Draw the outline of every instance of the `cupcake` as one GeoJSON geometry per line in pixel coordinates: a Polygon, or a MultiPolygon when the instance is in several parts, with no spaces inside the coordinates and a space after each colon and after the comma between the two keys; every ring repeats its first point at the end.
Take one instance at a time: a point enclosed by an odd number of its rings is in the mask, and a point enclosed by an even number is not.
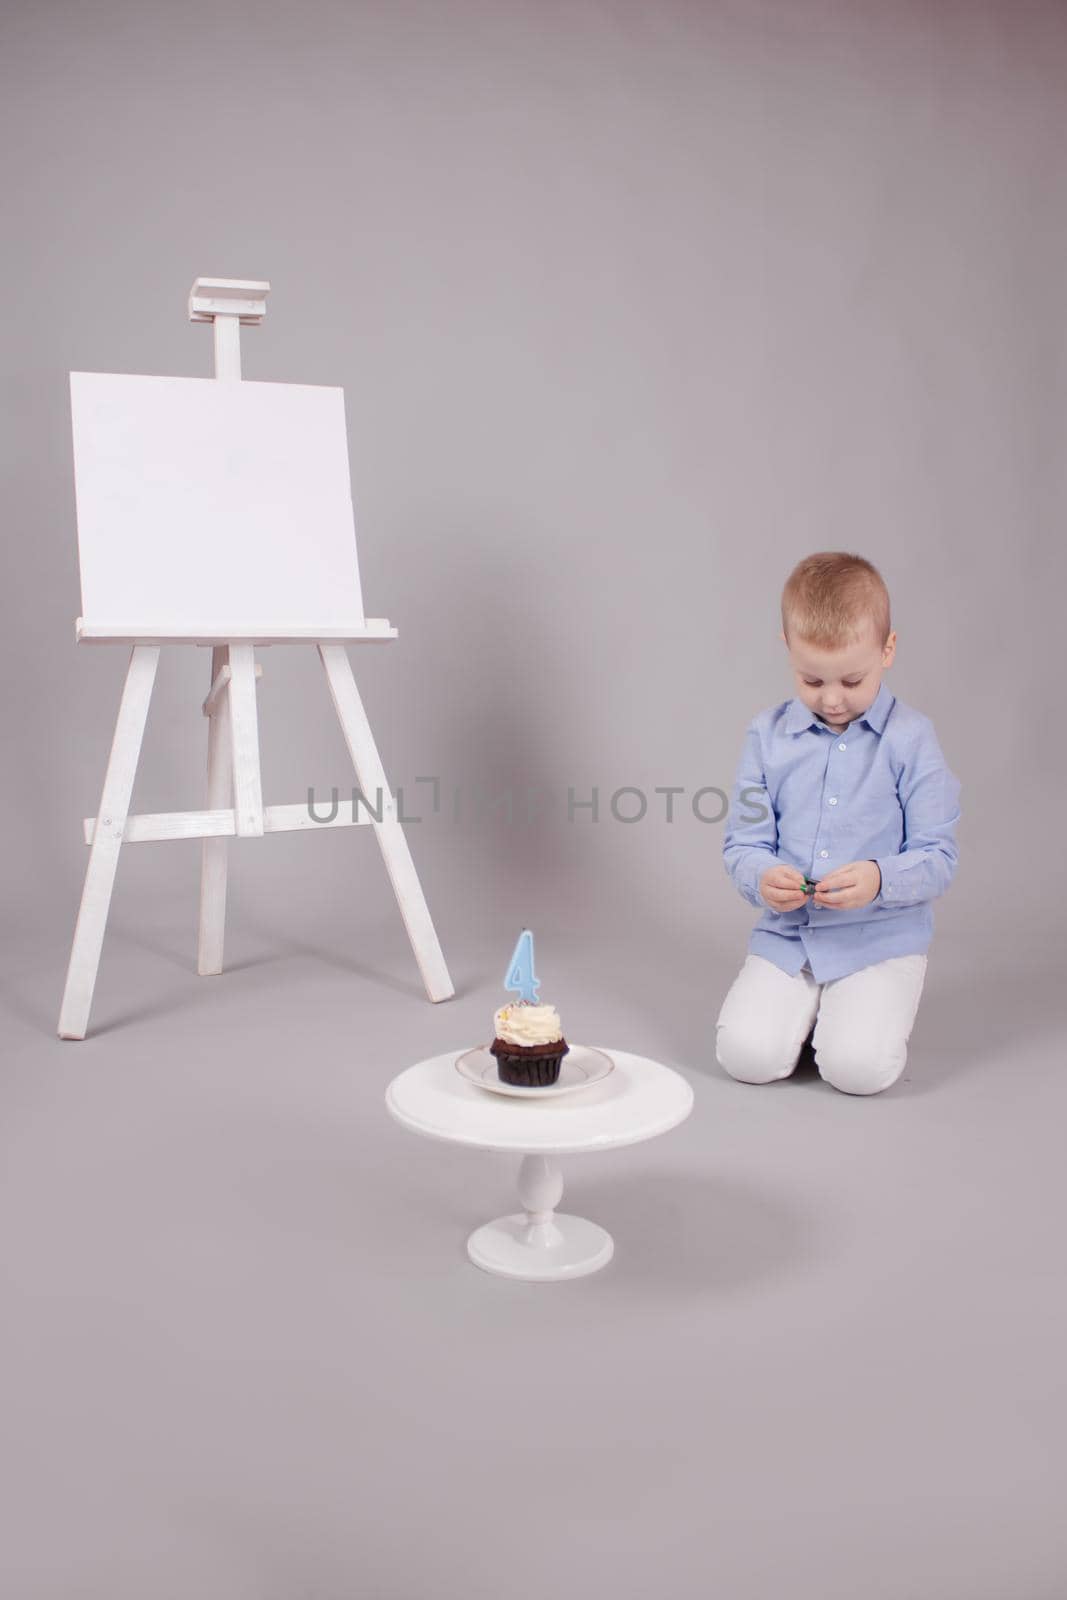
{"type": "Polygon", "coordinates": [[[495,1036],[490,1049],[496,1060],[500,1081],[511,1085],[530,1087],[550,1086],[557,1081],[563,1056],[570,1050],[563,1036],[557,1009],[551,1005],[520,1001],[506,1004],[495,1012],[494,1021],[495,1036]]]}

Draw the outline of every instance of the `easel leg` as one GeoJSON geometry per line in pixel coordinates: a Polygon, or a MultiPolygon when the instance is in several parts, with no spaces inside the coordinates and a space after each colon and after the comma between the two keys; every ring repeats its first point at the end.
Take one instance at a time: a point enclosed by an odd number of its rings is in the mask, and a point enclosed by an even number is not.
{"type": "Polygon", "coordinates": [[[235,827],[238,836],[263,836],[264,828],[259,753],[254,650],[250,644],[231,644],[228,648],[231,676],[228,692],[232,750],[235,827]]]}
{"type": "Polygon", "coordinates": [[[101,798],[72,948],[58,1027],[59,1037],[67,1039],[85,1038],[115,876],[159,655],[159,645],[138,645],[132,649],[101,798]]]}
{"type": "Polygon", "coordinates": [[[382,794],[382,821],[372,823],[429,998],[434,1001],[443,1001],[455,993],[401,823],[397,819],[395,805],[353,675],[345,645],[320,643],[318,648],[327,676],[332,697],[355,769],[359,788],[370,806],[378,810],[377,795],[382,794]]]}
{"type": "MultiPolygon", "coordinates": [[[[228,844],[226,838],[208,838],[203,841],[198,946],[198,975],[217,975],[223,971],[223,959],[228,861],[228,844]]],[[[232,748],[230,711],[228,690],[224,689],[211,710],[209,721],[207,803],[208,809],[227,809],[232,807],[232,748]]],[[[211,653],[211,685],[215,683],[220,671],[229,664],[228,646],[216,646],[211,653]]]]}

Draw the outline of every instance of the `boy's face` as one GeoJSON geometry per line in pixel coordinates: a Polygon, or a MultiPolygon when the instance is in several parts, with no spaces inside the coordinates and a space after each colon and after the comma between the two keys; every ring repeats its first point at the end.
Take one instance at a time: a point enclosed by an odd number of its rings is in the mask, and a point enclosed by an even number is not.
{"type": "Polygon", "coordinates": [[[798,638],[781,637],[786,642],[798,698],[836,732],[840,732],[869,709],[880,689],[882,674],[892,663],[895,653],[896,634],[890,633],[884,648],[880,648],[872,626],[862,639],[840,650],[827,651],[798,638]]]}

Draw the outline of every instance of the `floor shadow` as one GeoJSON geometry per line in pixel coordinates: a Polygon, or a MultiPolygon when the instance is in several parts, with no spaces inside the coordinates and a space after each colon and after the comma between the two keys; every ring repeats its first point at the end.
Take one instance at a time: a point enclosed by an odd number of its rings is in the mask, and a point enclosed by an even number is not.
{"type": "Polygon", "coordinates": [[[606,1171],[597,1182],[587,1177],[567,1183],[560,1209],[589,1217],[608,1229],[615,1239],[615,1257],[607,1272],[592,1277],[604,1294],[630,1298],[635,1291],[719,1295],[760,1283],[775,1283],[808,1265],[818,1244],[817,1225],[798,1199],[741,1180],[672,1169],[643,1174],[640,1183],[624,1176],[612,1176],[606,1171]]]}
{"type": "MultiPolygon", "coordinates": [[[[233,961],[224,961],[223,973],[198,980],[196,986],[179,996],[173,994],[123,1009],[99,1025],[91,1020],[87,1037],[103,1036],[119,1028],[141,1021],[155,1021],[189,1009],[200,1002],[200,984],[224,981],[227,976],[280,964],[290,957],[304,957],[404,997],[427,1001],[426,993],[412,955],[413,976],[407,979],[351,958],[332,947],[296,940],[289,940],[271,949],[233,961]]],[[[196,978],[195,947],[184,960],[165,942],[139,931],[115,930],[114,942],[155,956],[196,978]]],[[[11,1005],[10,1009],[33,1027],[47,1026],[47,1016],[26,1006],[11,1005]]],[[[462,984],[456,984],[454,998],[461,998],[478,986],[468,974],[462,984]]],[[[62,986],[60,981],[56,1002],[57,1018],[62,986]]]]}
{"type": "MultiPolygon", "coordinates": [[[[192,939],[184,941],[180,949],[172,943],[128,926],[108,930],[107,941],[149,954],[186,974],[196,974],[198,956],[195,933],[192,939]]],[[[236,960],[224,958],[223,974],[241,972],[276,963],[297,947],[289,945],[280,945],[236,960]]]]}
{"type": "MultiPolygon", "coordinates": [[[[290,941],[281,954],[295,953],[310,957],[345,973],[359,977],[406,996],[426,999],[426,992],[412,955],[413,976],[409,979],[403,979],[362,963],[339,951],[337,947],[290,941]]],[[[454,987],[454,999],[463,998],[486,980],[483,972],[476,980],[466,974],[459,982],[450,967],[449,971],[454,987]]]]}
{"type": "MultiPolygon", "coordinates": [[[[162,1021],[193,1010],[203,1004],[202,984],[224,981],[227,976],[282,962],[293,950],[287,949],[225,966],[222,974],[211,978],[198,979],[189,989],[178,994],[172,989],[140,1004],[121,1006],[111,1012],[105,1002],[95,997],[85,1041],[104,1037],[138,1023],[162,1021]]],[[[62,978],[60,974],[53,994],[37,1003],[13,984],[0,982],[0,1015],[5,1013],[37,1035],[50,1035],[58,1039],[57,1028],[62,996],[62,978]]],[[[326,953],[307,947],[306,953],[377,986],[426,1004],[431,1004],[420,981],[406,983],[382,972],[353,963],[330,961],[326,953]]],[[[457,985],[453,999],[461,999],[477,986],[469,979],[465,985],[457,985]]],[[[194,969],[184,968],[191,977],[196,977],[194,969]]]]}
{"type": "Polygon", "coordinates": [[[128,1007],[114,1012],[101,1021],[96,1020],[97,1008],[95,1004],[90,1019],[86,1040],[105,1037],[112,1033],[138,1023],[164,1020],[195,1009],[202,1004],[202,994],[197,986],[178,996],[173,991],[136,1007],[128,1007]]]}
{"type": "Polygon", "coordinates": [[[105,958],[110,947],[123,946],[149,954],[184,973],[195,972],[197,957],[195,927],[191,939],[184,940],[180,948],[176,948],[175,944],[138,928],[119,922],[113,926],[109,923],[105,934],[104,951],[105,958]]]}
{"type": "Polygon", "coordinates": [[[909,1043],[908,1058],[900,1086],[912,1094],[936,1092],[958,1075],[1000,1065],[1011,1066],[1023,1050],[1028,1052],[1047,1046],[1051,1058],[1062,1059],[1067,1030],[1058,999],[1063,977],[1057,973],[1030,970],[1007,974],[997,971],[977,971],[973,980],[928,981],[909,1043]]]}
{"type": "Polygon", "coordinates": [[[64,973],[60,973],[53,991],[49,993],[48,999],[36,1000],[25,992],[24,988],[5,978],[0,977],[0,1014],[5,1013],[34,1032],[56,1034],[62,998],[64,973]]]}

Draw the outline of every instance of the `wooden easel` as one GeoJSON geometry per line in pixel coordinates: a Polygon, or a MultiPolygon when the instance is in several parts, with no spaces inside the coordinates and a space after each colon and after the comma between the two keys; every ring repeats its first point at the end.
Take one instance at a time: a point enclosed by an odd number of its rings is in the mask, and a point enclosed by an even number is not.
{"type": "MultiPolygon", "coordinates": [[[[86,1033],[121,844],[182,838],[203,839],[197,971],[204,977],[222,972],[227,874],[227,839],[326,826],[373,826],[429,999],[449,999],[454,990],[352,670],[345,645],[395,639],[398,633],[386,620],[359,617],[356,625],[336,626],[242,622],[195,621],[146,631],[140,618],[118,623],[78,618],[78,642],[123,642],[132,648],[97,817],[85,819],[84,832],[90,852],[58,1025],[61,1039],[83,1039],[86,1033]],[[314,820],[305,804],[265,806],[262,800],[256,700],[256,646],[300,641],[316,644],[365,805],[341,805],[329,824],[314,820]],[[210,687],[202,708],[209,721],[206,810],[130,816],[131,795],[162,644],[189,643],[211,647],[210,687]]],[[[189,299],[190,320],[214,323],[215,380],[241,380],[239,325],[258,325],[263,319],[269,283],[197,278],[189,299]]]]}

